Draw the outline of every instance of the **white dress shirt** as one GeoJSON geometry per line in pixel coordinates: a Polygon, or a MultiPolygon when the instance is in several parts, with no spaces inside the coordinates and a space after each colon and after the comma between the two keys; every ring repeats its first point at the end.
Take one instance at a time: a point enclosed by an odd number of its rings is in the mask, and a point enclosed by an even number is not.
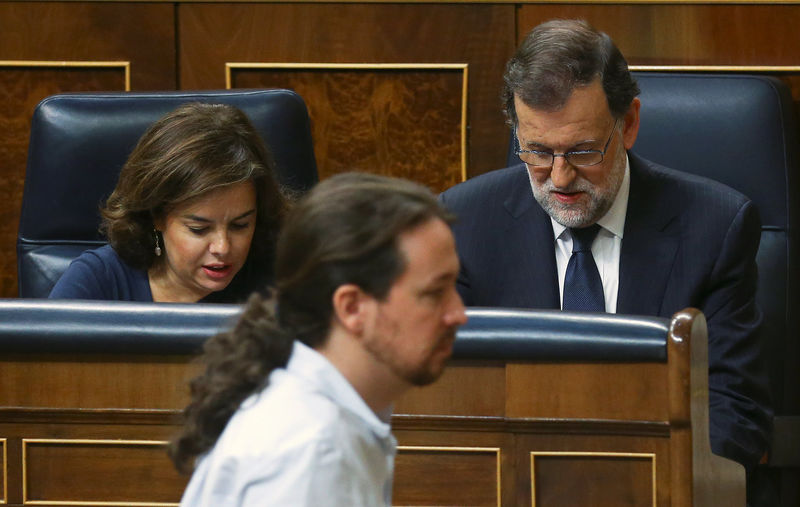
{"type": "MultiPolygon", "coordinates": [[[[601,228],[592,246],[592,253],[602,281],[603,286],[606,312],[611,313],[616,313],[619,282],[619,266],[621,247],[624,229],[630,185],[630,168],[628,159],[626,154],[626,167],[622,183],[613,204],[606,214],[597,221],[601,228]]],[[[555,241],[555,250],[561,303],[563,308],[564,282],[568,263],[572,253],[572,238],[567,228],[551,218],[555,241]]]]}
{"type": "Polygon", "coordinates": [[[181,506],[215,507],[266,506],[389,506],[391,502],[392,478],[396,443],[387,420],[382,420],[372,411],[349,383],[325,357],[296,341],[286,369],[275,370],[270,376],[267,388],[245,400],[230,420],[213,449],[200,460],[182,499],[181,506]]]}

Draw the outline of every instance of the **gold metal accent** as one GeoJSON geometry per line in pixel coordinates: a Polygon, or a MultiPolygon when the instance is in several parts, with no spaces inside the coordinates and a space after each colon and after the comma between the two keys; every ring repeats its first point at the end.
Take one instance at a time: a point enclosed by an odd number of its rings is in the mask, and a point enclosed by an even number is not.
{"type": "Polygon", "coordinates": [[[81,501],[32,500],[27,500],[27,444],[34,444],[92,445],[107,445],[128,446],[132,445],[151,446],[166,446],[168,441],[144,440],[118,440],[96,439],[47,439],[31,438],[22,440],[22,471],[23,505],[43,505],[105,507],[177,507],[178,503],[137,502],[81,501]]]}
{"type": "Polygon", "coordinates": [[[652,463],[652,475],[651,479],[652,485],[652,506],[656,507],[656,501],[657,497],[656,490],[656,453],[650,453],[612,452],[576,451],[530,451],[530,465],[531,503],[532,507],[536,507],[535,482],[535,458],[539,456],[553,456],[562,457],[566,456],[595,457],[595,456],[621,458],[637,458],[635,459],[649,458],[652,463]]]}
{"type": "Polygon", "coordinates": [[[502,503],[501,472],[501,448],[495,447],[457,447],[435,446],[397,446],[398,451],[422,451],[445,452],[463,452],[486,453],[495,453],[496,457],[496,486],[497,506],[501,507],[502,503]]]}
{"type": "Polygon", "coordinates": [[[124,70],[125,91],[130,91],[130,61],[49,61],[27,60],[0,60],[0,67],[28,67],[51,68],[120,68],[124,70]]]}
{"type": "Polygon", "coordinates": [[[783,74],[800,73],[800,66],[746,66],[736,65],[732,66],[724,65],[629,65],[629,70],[634,71],[659,72],[727,72],[754,73],[779,73],[783,74]]]}
{"type": "Polygon", "coordinates": [[[3,496],[1,501],[0,499],[0,504],[6,504],[8,501],[7,495],[8,472],[7,445],[7,438],[0,438],[0,445],[2,445],[3,450],[2,454],[3,466],[2,464],[3,480],[3,496]]]}
{"type": "Polygon", "coordinates": [[[291,63],[241,62],[226,62],[225,67],[225,77],[226,89],[232,89],[232,71],[238,69],[256,69],[333,70],[462,70],[462,94],[460,135],[461,139],[461,181],[467,181],[467,117],[468,95],[468,63],[443,63],[439,64],[419,63],[377,63],[373,64],[361,63],[291,63]]]}

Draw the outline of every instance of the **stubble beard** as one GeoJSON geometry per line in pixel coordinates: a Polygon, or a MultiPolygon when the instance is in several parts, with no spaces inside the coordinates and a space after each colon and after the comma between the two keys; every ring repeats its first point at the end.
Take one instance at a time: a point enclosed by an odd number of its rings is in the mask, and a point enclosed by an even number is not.
{"type": "Polygon", "coordinates": [[[386,335],[374,337],[364,342],[366,349],[379,361],[384,364],[398,377],[412,385],[419,387],[428,385],[436,381],[442,374],[449,357],[443,359],[441,365],[434,365],[433,360],[435,354],[444,343],[451,345],[455,339],[456,329],[449,329],[439,337],[435,345],[422,363],[413,365],[400,363],[392,347],[388,344],[386,335]]]}
{"type": "Polygon", "coordinates": [[[580,228],[592,225],[605,215],[613,204],[624,177],[626,163],[625,150],[619,149],[614,161],[614,165],[608,176],[606,188],[601,189],[579,176],[566,188],[556,188],[550,178],[541,184],[531,179],[534,197],[543,209],[558,223],[569,228],[580,228]],[[569,193],[576,192],[583,192],[588,201],[584,200],[575,204],[565,204],[558,201],[551,193],[557,191],[569,193]]]}

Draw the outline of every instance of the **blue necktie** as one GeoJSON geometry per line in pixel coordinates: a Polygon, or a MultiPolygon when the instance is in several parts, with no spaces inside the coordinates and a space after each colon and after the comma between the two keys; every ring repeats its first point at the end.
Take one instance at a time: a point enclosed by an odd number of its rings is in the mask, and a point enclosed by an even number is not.
{"type": "Polygon", "coordinates": [[[584,311],[605,312],[605,306],[603,285],[591,251],[592,244],[601,227],[597,224],[588,227],[579,229],[569,229],[573,240],[573,252],[568,263],[565,277],[562,309],[566,311],[584,311]]]}

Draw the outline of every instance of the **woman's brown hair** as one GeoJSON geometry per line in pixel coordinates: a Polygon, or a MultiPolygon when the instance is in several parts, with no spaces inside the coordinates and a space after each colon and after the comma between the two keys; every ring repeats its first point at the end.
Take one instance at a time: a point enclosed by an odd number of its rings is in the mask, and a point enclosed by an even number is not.
{"type": "Polygon", "coordinates": [[[152,125],[141,138],[122,169],[116,187],[101,210],[102,220],[101,228],[111,245],[123,260],[134,268],[147,270],[162,260],[154,254],[155,244],[154,220],[165,216],[171,209],[221,187],[248,181],[254,183],[257,199],[257,213],[255,231],[245,266],[222,295],[212,295],[211,300],[243,300],[253,289],[259,289],[271,279],[277,231],[286,212],[287,204],[275,178],[275,166],[271,153],[246,115],[234,106],[219,104],[188,103],[167,114],[152,125]]]}

